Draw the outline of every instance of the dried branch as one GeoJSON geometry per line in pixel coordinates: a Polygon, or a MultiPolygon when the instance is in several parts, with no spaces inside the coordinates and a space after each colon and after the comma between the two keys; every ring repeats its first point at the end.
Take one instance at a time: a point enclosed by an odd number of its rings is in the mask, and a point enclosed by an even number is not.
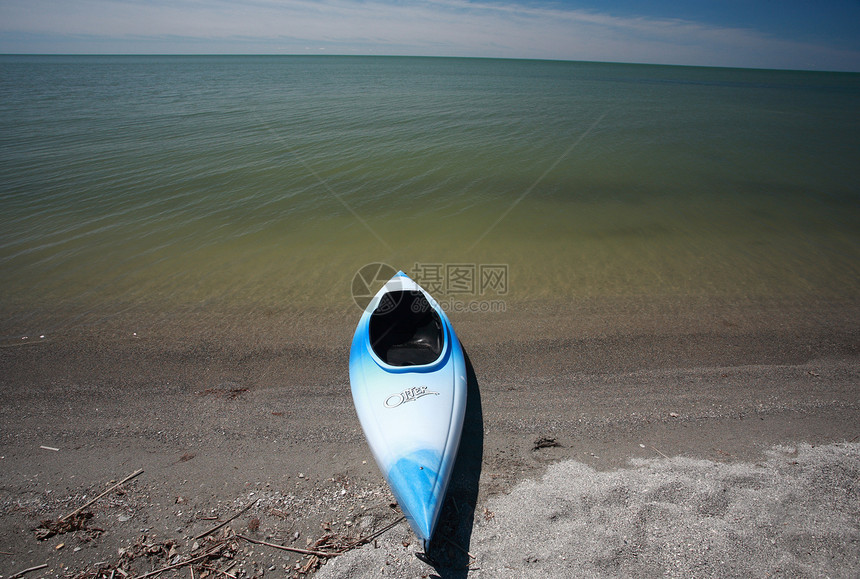
{"type": "Polygon", "coordinates": [[[394,527],[406,518],[402,516],[391,523],[365,537],[362,537],[350,543],[339,552],[344,552],[368,543],[394,527]]]}
{"type": "Polygon", "coordinates": [[[335,538],[335,535],[327,535],[318,541],[314,546],[323,546],[335,549],[331,551],[325,551],[309,549],[304,549],[271,543],[255,539],[242,535],[235,535],[235,537],[256,544],[267,546],[278,549],[319,558],[331,558],[368,543],[379,536],[392,528],[402,521],[406,517],[401,517],[393,522],[367,536],[352,540],[341,545],[333,544],[328,544],[329,540],[335,538]]]}
{"type": "Polygon", "coordinates": [[[457,544],[453,541],[447,537],[443,537],[443,540],[450,545],[454,547],[472,559],[477,559],[475,556],[461,546],[457,544]]]}
{"type": "Polygon", "coordinates": [[[271,543],[254,539],[243,535],[236,535],[237,538],[256,544],[272,547],[278,549],[301,554],[326,558],[335,557],[338,553],[336,552],[332,553],[303,549],[271,543]]]}
{"type": "Polygon", "coordinates": [[[671,458],[669,457],[658,449],[655,446],[651,445],[651,448],[655,451],[662,456],[667,459],[671,458]]]}
{"type": "Polygon", "coordinates": [[[101,498],[125,483],[143,473],[144,469],[139,469],[111,487],[88,502],[74,511],[63,517],[59,520],[62,522],[74,516],[97,501],[101,498]]]}
{"type": "Polygon", "coordinates": [[[9,579],[17,579],[21,577],[26,573],[46,568],[48,567],[48,563],[40,565],[25,569],[14,574],[9,577],[9,579]]]}
{"type": "Polygon", "coordinates": [[[258,499],[251,503],[250,503],[245,507],[228,519],[209,530],[195,537],[194,540],[198,540],[218,530],[247,511],[253,506],[260,500],[258,499]]]}

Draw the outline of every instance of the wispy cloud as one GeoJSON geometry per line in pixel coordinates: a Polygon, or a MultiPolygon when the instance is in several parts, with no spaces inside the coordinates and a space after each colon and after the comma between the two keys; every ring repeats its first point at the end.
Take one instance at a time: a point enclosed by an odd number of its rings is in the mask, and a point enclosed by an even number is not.
{"type": "Polygon", "coordinates": [[[622,17],[595,11],[568,9],[551,4],[544,5],[443,0],[418,2],[342,0],[307,1],[245,0],[173,0],[4,0],[0,6],[0,50],[14,51],[14,42],[29,37],[67,47],[94,40],[114,51],[168,51],[182,45],[204,51],[241,52],[266,51],[302,52],[322,49],[344,53],[483,56],[769,67],[825,67],[847,62],[860,67],[860,54],[775,38],[752,29],[719,27],[693,21],[644,17],[622,17]]]}

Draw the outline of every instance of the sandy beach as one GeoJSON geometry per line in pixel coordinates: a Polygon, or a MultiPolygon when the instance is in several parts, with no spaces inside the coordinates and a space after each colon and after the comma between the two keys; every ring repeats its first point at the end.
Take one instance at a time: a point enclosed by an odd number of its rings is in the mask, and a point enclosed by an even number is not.
{"type": "Polygon", "coordinates": [[[468,409],[459,458],[436,544],[425,557],[400,515],[365,444],[350,398],[347,359],[358,311],[231,313],[158,317],[131,312],[93,324],[4,344],[0,353],[0,575],[7,578],[36,566],[24,577],[134,577],[175,565],[159,577],[192,577],[187,560],[195,558],[194,577],[328,577],[761,576],[856,577],[860,568],[860,305],[853,301],[621,300],[512,304],[506,313],[452,315],[471,366],[468,409]],[[58,529],[41,521],[58,521],[140,468],[144,472],[85,508],[78,528],[58,529]],[[281,550],[271,544],[328,554],[323,556],[281,550]],[[354,546],[350,538],[372,537],[364,546],[354,546]]]}
{"type": "MultiPolygon", "coordinates": [[[[860,75],[835,71],[701,66],[528,59],[518,50],[503,58],[434,58],[433,54],[377,56],[342,45],[323,54],[294,54],[278,37],[272,54],[190,54],[184,49],[122,54],[30,54],[0,54],[0,573],[0,579],[92,579],[304,577],[860,577],[860,171],[860,75]],[[422,553],[374,462],[356,416],[349,385],[349,350],[361,307],[398,269],[413,277],[447,311],[468,358],[468,405],[456,467],[432,548],[422,553]]],[[[507,4],[496,13],[508,23],[562,11],[531,6],[518,17],[507,4]]],[[[659,33],[709,30],[660,17],[659,33]]],[[[745,40],[720,49],[718,61],[739,47],[761,47],[745,40]]],[[[236,35],[250,53],[253,35],[236,35]]],[[[671,56],[692,50],[686,39],[671,56]]]]}

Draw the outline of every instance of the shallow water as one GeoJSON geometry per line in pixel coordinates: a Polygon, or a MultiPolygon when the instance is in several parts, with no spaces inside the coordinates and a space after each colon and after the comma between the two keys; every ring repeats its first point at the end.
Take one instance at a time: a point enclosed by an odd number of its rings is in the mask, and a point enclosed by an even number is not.
{"type": "Polygon", "coordinates": [[[132,308],[154,312],[228,308],[253,312],[272,307],[328,307],[350,302],[352,276],[366,263],[383,262],[412,274],[443,299],[467,301],[645,297],[773,297],[856,298],[860,276],[860,75],[562,62],[372,57],[5,57],[0,63],[0,336],[70,325],[88,316],[101,320],[132,308]],[[483,268],[505,275],[502,284],[481,282],[483,268]]]}

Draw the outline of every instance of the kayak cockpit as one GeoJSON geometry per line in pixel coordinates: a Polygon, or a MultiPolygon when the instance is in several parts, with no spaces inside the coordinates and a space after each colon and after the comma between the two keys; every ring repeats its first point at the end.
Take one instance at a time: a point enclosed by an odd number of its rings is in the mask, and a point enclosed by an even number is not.
{"type": "Polygon", "coordinates": [[[391,366],[412,366],[429,364],[437,360],[442,353],[444,345],[444,334],[442,320],[421,291],[404,290],[385,293],[370,318],[369,335],[371,347],[379,359],[391,366]]]}

